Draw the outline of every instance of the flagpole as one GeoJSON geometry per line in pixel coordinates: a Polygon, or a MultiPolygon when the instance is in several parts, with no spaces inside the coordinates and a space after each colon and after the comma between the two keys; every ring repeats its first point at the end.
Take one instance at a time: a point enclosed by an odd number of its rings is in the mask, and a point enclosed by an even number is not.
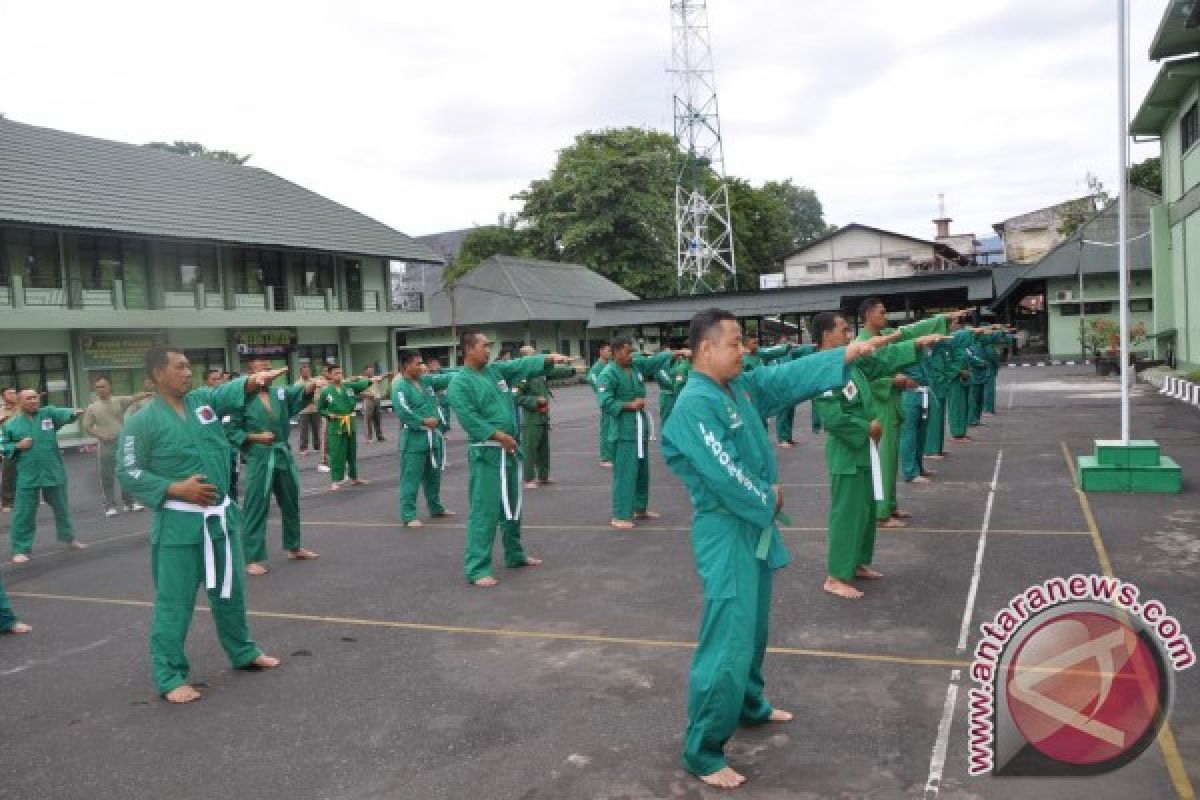
{"type": "Polygon", "coordinates": [[[1128,189],[1128,51],[1127,24],[1127,0],[1117,0],[1118,18],[1118,173],[1118,247],[1119,269],[1121,417],[1121,440],[1123,445],[1128,445],[1130,436],[1129,358],[1128,235],[1129,196],[1128,189]]]}

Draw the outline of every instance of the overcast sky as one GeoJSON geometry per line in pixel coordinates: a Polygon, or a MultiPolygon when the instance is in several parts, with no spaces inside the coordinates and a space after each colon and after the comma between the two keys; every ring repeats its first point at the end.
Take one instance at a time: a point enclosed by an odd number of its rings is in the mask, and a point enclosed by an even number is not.
{"type": "MultiPolygon", "coordinates": [[[[571,0],[327,2],[20,2],[0,1],[0,112],[19,121],[129,142],[184,139],[253,155],[252,162],[414,235],[493,222],[500,211],[516,210],[510,196],[548,172],[559,150],[582,130],[631,125],[671,130],[670,7],[668,0],[571,0]]],[[[728,172],[755,182],[790,178],[819,192],[829,223],[859,222],[930,238],[941,191],[956,231],[988,235],[995,221],[1085,193],[1089,169],[1111,187],[1116,170],[1116,33],[1114,0],[709,0],[709,16],[728,172]]],[[[1145,56],[1165,0],[1132,0],[1132,108],[1136,110],[1157,69],[1145,56]]],[[[1157,154],[1157,145],[1139,145],[1134,160],[1157,154]]]]}

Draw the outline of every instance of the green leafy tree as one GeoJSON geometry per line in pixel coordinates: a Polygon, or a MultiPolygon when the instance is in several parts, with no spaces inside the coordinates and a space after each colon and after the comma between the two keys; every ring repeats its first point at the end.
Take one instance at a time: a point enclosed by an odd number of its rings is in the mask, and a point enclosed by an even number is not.
{"type": "Polygon", "coordinates": [[[762,186],[762,191],[783,205],[787,212],[791,241],[787,249],[793,250],[829,232],[834,228],[825,222],[822,205],[814,189],[794,185],[790,179],[782,181],[768,181],[762,186]]]}
{"type": "Polygon", "coordinates": [[[533,256],[533,238],[529,230],[516,228],[515,219],[510,222],[506,220],[497,225],[481,226],[474,229],[464,237],[457,259],[444,272],[443,282],[448,284],[458,281],[486,259],[494,255],[523,256],[533,256]]]}
{"type": "Polygon", "coordinates": [[[737,283],[739,289],[753,289],[758,287],[760,274],[776,271],[775,263],[792,248],[795,240],[788,207],[779,193],[764,187],[756,188],[740,178],[731,177],[726,180],[729,191],[734,240],[734,249],[738,274],[737,283]]]}
{"type": "Polygon", "coordinates": [[[210,150],[200,143],[177,140],[171,143],[161,142],[150,142],[144,146],[191,157],[211,159],[234,165],[243,165],[253,156],[249,155],[240,155],[231,151],[223,150],[210,150]]]}
{"type": "Polygon", "coordinates": [[[1129,180],[1131,185],[1141,188],[1162,196],[1162,184],[1161,161],[1159,157],[1151,157],[1133,165],[1129,170],[1129,180]]]}

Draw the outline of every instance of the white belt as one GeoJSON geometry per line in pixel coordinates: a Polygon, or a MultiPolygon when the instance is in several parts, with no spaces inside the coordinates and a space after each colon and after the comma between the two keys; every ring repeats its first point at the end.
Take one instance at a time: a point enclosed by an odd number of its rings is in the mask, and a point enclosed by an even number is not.
{"type": "MultiPolygon", "coordinates": [[[[444,470],[445,464],[444,454],[440,464],[436,454],[435,439],[435,432],[432,428],[426,430],[430,454],[431,464],[434,469],[444,470]]],[[[437,430],[437,441],[444,441],[441,432],[437,430]]]]}
{"type": "Polygon", "coordinates": [[[220,598],[225,599],[231,598],[232,582],[232,552],[225,513],[231,502],[227,496],[220,506],[201,506],[177,500],[167,500],[162,507],[170,510],[203,515],[205,575],[206,590],[216,589],[216,578],[214,544],[207,527],[209,517],[216,517],[220,519],[221,527],[225,535],[225,571],[221,585],[220,598]]]}
{"type": "Polygon", "coordinates": [[[915,390],[921,394],[921,404],[922,412],[921,416],[923,420],[928,417],[929,407],[929,395],[930,391],[928,387],[921,386],[915,390]]]}
{"type": "Polygon", "coordinates": [[[870,460],[874,498],[877,502],[885,500],[884,495],[882,469],[877,445],[874,439],[869,439],[870,449],[870,460]]]}
{"type": "Polygon", "coordinates": [[[637,425],[636,428],[637,458],[642,461],[645,457],[643,438],[644,427],[643,426],[643,414],[640,410],[635,412],[637,425]]]}
{"type": "Polygon", "coordinates": [[[646,412],[647,423],[649,428],[649,434],[648,439],[653,442],[656,438],[655,424],[654,423],[653,416],[646,412]]]}
{"type": "Polygon", "coordinates": [[[517,484],[518,493],[515,512],[511,505],[509,497],[507,475],[507,452],[499,442],[488,441],[470,444],[473,447],[496,447],[501,449],[500,473],[502,496],[502,504],[506,521],[519,521],[521,514],[523,499],[522,485],[523,477],[523,470],[521,460],[516,458],[517,484]]]}

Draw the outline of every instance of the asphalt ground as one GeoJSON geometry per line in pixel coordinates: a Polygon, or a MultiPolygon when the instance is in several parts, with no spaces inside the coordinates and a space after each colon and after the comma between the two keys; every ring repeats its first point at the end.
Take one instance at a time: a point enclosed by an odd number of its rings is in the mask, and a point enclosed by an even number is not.
{"type": "MultiPolygon", "coordinates": [[[[197,612],[189,642],[194,679],[208,685],[203,702],[176,708],[154,697],[146,649],[151,612],[147,512],[103,518],[91,459],[70,456],[71,503],[86,552],[59,551],[44,507],[32,563],[0,570],[17,611],[34,634],[0,639],[0,798],[422,798],[703,798],[721,796],[682,771],[679,763],[687,677],[701,602],[688,542],[688,499],[653,447],[651,506],[663,517],[628,533],[609,529],[609,472],[598,466],[596,410],[589,391],[570,387],[555,395],[552,470],[558,485],[526,492],[524,540],[543,567],[496,571],[502,585],[492,591],[469,588],[461,575],[466,485],[462,430],[454,432],[442,496],[458,518],[412,531],[397,524],[395,420],[387,444],[359,444],[360,464],[371,485],[331,494],[313,456],[301,461],[306,544],[322,553],[315,563],[283,560],[276,520],[271,525],[271,573],[247,580],[252,633],[266,650],[285,659],[278,671],[254,674],[230,670],[205,611],[197,612]]],[[[1200,412],[1141,389],[1135,400],[1133,434],[1158,439],[1186,471],[1182,495],[1078,495],[1067,459],[1118,433],[1117,386],[1080,367],[1006,369],[997,408],[971,445],[952,445],[931,487],[900,486],[901,505],[914,513],[912,528],[880,534],[875,563],[888,575],[856,603],[823,594],[827,484],[821,439],[809,433],[807,405],[798,411],[796,449],[777,450],[793,527],[784,533],[795,560],[776,577],[767,681],[770,699],[798,715],[794,723],[740,731],[728,747],[731,762],[750,778],[738,796],[759,798],[1175,798],[1200,785],[1200,669],[1178,674],[1168,745],[1156,745],[1117,773],[1086,779],[1004,779],[967,776],[967,669],[978,626],[1027,586],[1053,576],[1101,571],[1101,547],[1116,574],[1162,601],[1193,635],[1200,630],[1200,502],[1200,412]],[[965,613],[970,637],[960,648],[965,613]]],[[[0,522],[0,552],[7,553],[8,514],[0,522]]]]}

